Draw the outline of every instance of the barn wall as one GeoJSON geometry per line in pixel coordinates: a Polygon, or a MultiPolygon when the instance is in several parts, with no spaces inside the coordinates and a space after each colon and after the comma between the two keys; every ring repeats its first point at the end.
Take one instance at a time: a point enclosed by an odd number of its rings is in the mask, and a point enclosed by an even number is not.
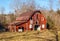
{"type": "MultiPolygon", "coordinates": [[[[38,18],[36,18],[37,16],[37,14],[34,14],[32,17],[33,22],[32,26],[32,30],[34,30],[34,27],[36,23],[36,21],[38,21],[38,25],[42,26],[40,28],[41,30],[46,29],[46,21],[45,17],[41,14],[38,14],[38,18]]],[[[31,29],[30,27],[29,29],[30,21],[30,20],[26,22],[17,26],[15,26],[17,32],[19,27],[23,27],[25,32],[26,31],[28,30],[29,32],[31,29]]],[[[14,26],[10,27],[10,31],[14,31],[15,29],[12,27],[14,26]]]]}
{"type": "MultiPolygon", "coordinates": [[[[38,23],[41,27],[41,29],[46,29],[46,25],[46,21],[45,17],[41,14],[38,14],[38,23]],[[44,24],[45,26],[44,28],[42,28],[42,24],[44,24]]],[[[30,20],[25,23],[18,26],[17,25],[17,30],[19,26],[22,27],[24,27],[24,31],[31,30],[29,27],[30,23],[30,20]]],[[[33,28],[36,23],[37,19],[36,20],[36,15],[35,13],[32,17],[33,21],[33,27],[31,28],[35,29],[33,28]]]]}

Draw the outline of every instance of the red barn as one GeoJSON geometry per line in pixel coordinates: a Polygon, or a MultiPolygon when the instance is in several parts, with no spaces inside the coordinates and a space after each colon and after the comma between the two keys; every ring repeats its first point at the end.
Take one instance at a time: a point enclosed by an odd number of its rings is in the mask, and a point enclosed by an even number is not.
{"type": "Polygon", "coordinates": [[[10,24],[9,27],[10,31],[22,31],[20,32],[25,31],[36,30],[40,30],[38,31],[46,29],[46,20],[43,14],[39,11],[30,11],[20,14],[20,17],[17,17],[15,22],[10,24]]]}

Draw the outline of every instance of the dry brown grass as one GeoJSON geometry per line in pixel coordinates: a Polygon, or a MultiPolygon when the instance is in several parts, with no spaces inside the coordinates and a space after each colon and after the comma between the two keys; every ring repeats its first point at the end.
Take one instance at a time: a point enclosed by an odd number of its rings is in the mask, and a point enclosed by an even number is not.
{"type": "Polygon", "coordinates": [[[60,41],[60,31],[58,31],[58,37],[59,41],[60,41]]]}
{"type": "Polygon", "coordinates": [[[42,31],[33,31],[21,32],[22,33],[16,32],[9,32],[1,33],[0,36],[0,41],[55,41],[55,35],[49,31],[48,30],[44,30],[42,31]]]}

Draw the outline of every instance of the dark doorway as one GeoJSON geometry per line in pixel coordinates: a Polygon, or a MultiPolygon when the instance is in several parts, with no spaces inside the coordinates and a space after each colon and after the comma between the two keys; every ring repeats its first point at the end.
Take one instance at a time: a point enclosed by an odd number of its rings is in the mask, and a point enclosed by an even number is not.
{"type": "Polygon", "coordinates": [[[23,32],[24,31],[24,27],[22,27],[23,32]]]}
{"type": "Polygon", "coordinates": [[[5,32],[5,28],[3,24],[1,22],[0,24],[0,32],[5,32]]]}
{"type": "Polygon", "coordinates": [[[18,31],[24,32],[22,31],[24,31],[24,27],[18,27],[18,31]]]}
{"type": "Polygon", "coordinates": [[[34,28],[34,30],[38,30],[37,29],[39,26],[40,25],[35,25],[34,28]]]}
{"type": "Polygon", "coordinates": [[[47,22],[47,29],[50,29],[50,26],[47,22]]]}

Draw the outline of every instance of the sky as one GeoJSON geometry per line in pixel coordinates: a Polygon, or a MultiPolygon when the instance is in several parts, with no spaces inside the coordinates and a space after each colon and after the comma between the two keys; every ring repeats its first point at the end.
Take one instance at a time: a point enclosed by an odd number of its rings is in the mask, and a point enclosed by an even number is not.
{"type": "MultiPolygon", "coordinates": [[[[13,9],[9,6],[11,6],[10,2],[11,4],[12,0],[0,0],[0,11],[1,9],[1,8],[5,8],[5,13],[13,12],[13,9]]],[[[38,8],[37,7],[39,6],[43,8],[45,8],[49,10],[50,8],[49,0],[35,0],[36,8],[37,10],[38,8]]],[[[57,10],[58,6],[58,0],[53,0],[53,5],[52,3],[53,7],[52,5],[53,10],[57,10]]]]}

